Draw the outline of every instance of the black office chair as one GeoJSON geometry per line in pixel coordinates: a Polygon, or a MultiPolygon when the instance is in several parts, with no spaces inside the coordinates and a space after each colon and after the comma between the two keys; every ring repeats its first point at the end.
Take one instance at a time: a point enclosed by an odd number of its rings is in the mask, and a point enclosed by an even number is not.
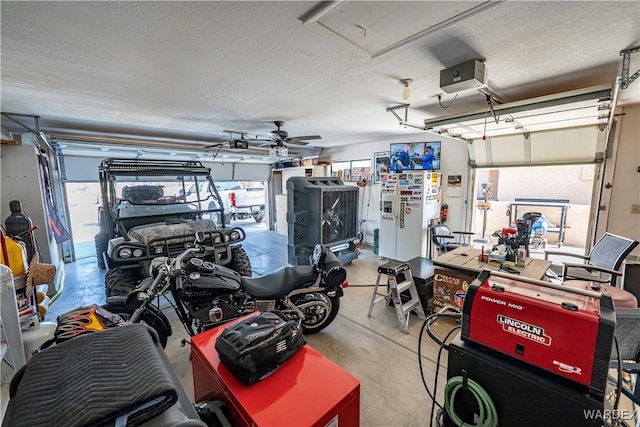
{"type": "Polygon", "coordinates": [[[452,232],[448,226],[444,224],[436,224],[431,226],[431,239],[439,255],[450,251],[462,246],[467,246],[463,240],[461,236],[473,234],[468,232],[452,232]],[[456,233],[458,237],[456,242],[456,233]]]}
{"type": "Polygon", "coordinates": [[[617,278],[622,275],[620,270],[623,261],[633,250],[640,242],[606,232],[602,236],[595,244],[587,256],[560,251],[548,250],[545,251],[545,261],[550,255],[572,257],[583,259],[583,263],[570,263],[564,262],[562,272],[562,281],[573,280],[581,280],[616,286],[617,278]]]}
{"type": "MultiPolygon", "coordinates": [[[[629,374],[640,374],[640,308],[616,308],[616,315],[615,338],[618,344],[612,352],[612,357],[609,367],[615,369],[619,369],[618,374],[625,372],[629,374]]],[[[620,385],[620,392],[637,405],[640,405],[640,385],[627,384],[624,380],[621,384],[617,384],[621,379],[608,374],[608,381],[615,385],[620,385]]]]}

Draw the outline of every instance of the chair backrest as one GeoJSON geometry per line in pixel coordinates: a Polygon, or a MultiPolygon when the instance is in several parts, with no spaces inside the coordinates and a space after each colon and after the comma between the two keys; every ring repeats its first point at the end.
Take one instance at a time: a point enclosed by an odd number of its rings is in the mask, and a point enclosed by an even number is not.
{"type": "Polygon", "coordinates": [[[439,252],[446,251],[446,247],[447,243],[453,243],[452,240],[453,239],[440,237],[438,236],[451,236],[452,234],[450,229],[447,225],[443,224],[436,224],[432,225],[431,234],[432,240],[434,244],[439,252]]]}
{"type": "Polygon", "coordinates": [[[624,260],[640,242],[613,234],[607,232],[603,234],[593,247],[589,256],[589,263],[595,266],[615,270],[619,270],[624,260]]]}

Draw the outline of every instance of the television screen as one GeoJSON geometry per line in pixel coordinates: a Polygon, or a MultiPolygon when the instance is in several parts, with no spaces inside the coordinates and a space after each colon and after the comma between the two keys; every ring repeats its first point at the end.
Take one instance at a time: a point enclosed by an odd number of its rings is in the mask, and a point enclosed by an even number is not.
{"type": "Polygon", "coordinates": [[[390,170],[398,172],[408,170],[426,170],[435,171],[440,170],[441,164],[441,141],[435,141],[431,142],[392,143],[390,146],[390,170]]]}

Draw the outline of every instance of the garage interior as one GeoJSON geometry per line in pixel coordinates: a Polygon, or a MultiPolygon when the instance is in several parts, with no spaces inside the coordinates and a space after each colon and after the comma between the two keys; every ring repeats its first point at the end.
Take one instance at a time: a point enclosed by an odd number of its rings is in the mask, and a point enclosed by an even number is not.
{"type": "MultiPolygon", "coordinates": [[[[56,266],[56,275],[48,284],[37,343],[55,326],[58,316],[84,304],[105,304],[105,270],[97,267],[93,236],[98,227],[99,190],[78,191],[70,188],[97,188],[101,162],[107,158],[201,162],[218,182],[262,183],[266,213],[263,223],[249,218],[230,222],[248,233],[243,245],[250,259],[253,277],[264,276],[303,257],[291,234],[301,231],[291,210],[288,183],[300,178],[335,181],[357,193],[355,229],[345,267],[348,281],[336,320],[321,332],[306,336],[308,346],[359,382],[357,411],[319,425],[401,426],[456,425],[444,408],[446,382],[461,369],[491,392],[502,425],[514,425],[506,401],[521,409],[515,425],[538,425],[542,414],[555,425],[600,425],[615,419],[635,426],[638,406],[627,395],[607,414],[603,391],[552,378],[528,365],[511,364],[513,359],[458,342],[449,348],[428,336],[423,319],[411,313],[405,334],[393,304],[371,304],[377,280],[387,289],[389,276],[378,271],[390,262],[420,258],[434,268],[441,254],[428,233],[439,221],[461,234],[468,248],[486,251],[501,242],[496,232],[516,226],[521,215],[536,209],[548,222],[546,234],[528,242],[528,257],[542,264],[550,250],[588,256],[603,235],[609,234],[640,242],[640,4],[630,1],[557,2],[473,1],[183,2],[2,2],[1,160],[0,215],[3,222],[11,215],[10,201],[18,200],[36,228],[32,233],[41,263],[56,266]],[[412,232],[422,235],[423,247],[392,256],[387,233],[384,208],[387,177],[379,167],[394,156],[394,147],[420,143],[440,145],[437,213],[412,232]],[[51,212],[71,235],[58,242],[51,212]],[[534,393],[546,409],[528,408],[534,393]],[[518,381],[495,381],[483,371],[518,381]],[[579,424],[567,413],[580,412],[579,424]]],[[[164,351],[192,403],[201,397],[190,346],[180,342],[191,339],[170,307],[163,307],[174,328],[164,351]]],[[[615,288],[632,293],[640,288],[640,247],[626,253],[615,288]]],[[[2,415],[10,402],[8,388],[17,367],[4,344],[2,370],[2,415]]],[[[470,332],[455,318],[438,318],[432,329],[441,340],[470,332]]],[[[568,256],[552,258],[554,276],[539,277],[554,284],[562,282],[562,264],[576,260],[568,256]]],[[[476,404],[463,398],[456,411],[477,422],[476,404]]],[[[433,268],[425,276],[412,264],[414,278],[433,292],[433,268]]],[[[619,395],[615,381],[607,381],[606,397],[619,395]]],[[[420,295],[426,315],[439,308],[420,295]]],[[[619,346],[631,345],[632,336],[618,337],[619,346]]],[[[330,389],[336,385],[327,378],[316,387],[330,389]]]]}

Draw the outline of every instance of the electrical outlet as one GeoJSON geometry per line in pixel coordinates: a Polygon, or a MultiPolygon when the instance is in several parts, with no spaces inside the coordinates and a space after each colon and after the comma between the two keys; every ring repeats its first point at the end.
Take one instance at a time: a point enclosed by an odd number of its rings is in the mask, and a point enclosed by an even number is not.
{"type": "Polygon", "coordinates": [[[633,204],[631,207],[631,213],[634,214],[640,214],[640,204],[633,204]]]}

